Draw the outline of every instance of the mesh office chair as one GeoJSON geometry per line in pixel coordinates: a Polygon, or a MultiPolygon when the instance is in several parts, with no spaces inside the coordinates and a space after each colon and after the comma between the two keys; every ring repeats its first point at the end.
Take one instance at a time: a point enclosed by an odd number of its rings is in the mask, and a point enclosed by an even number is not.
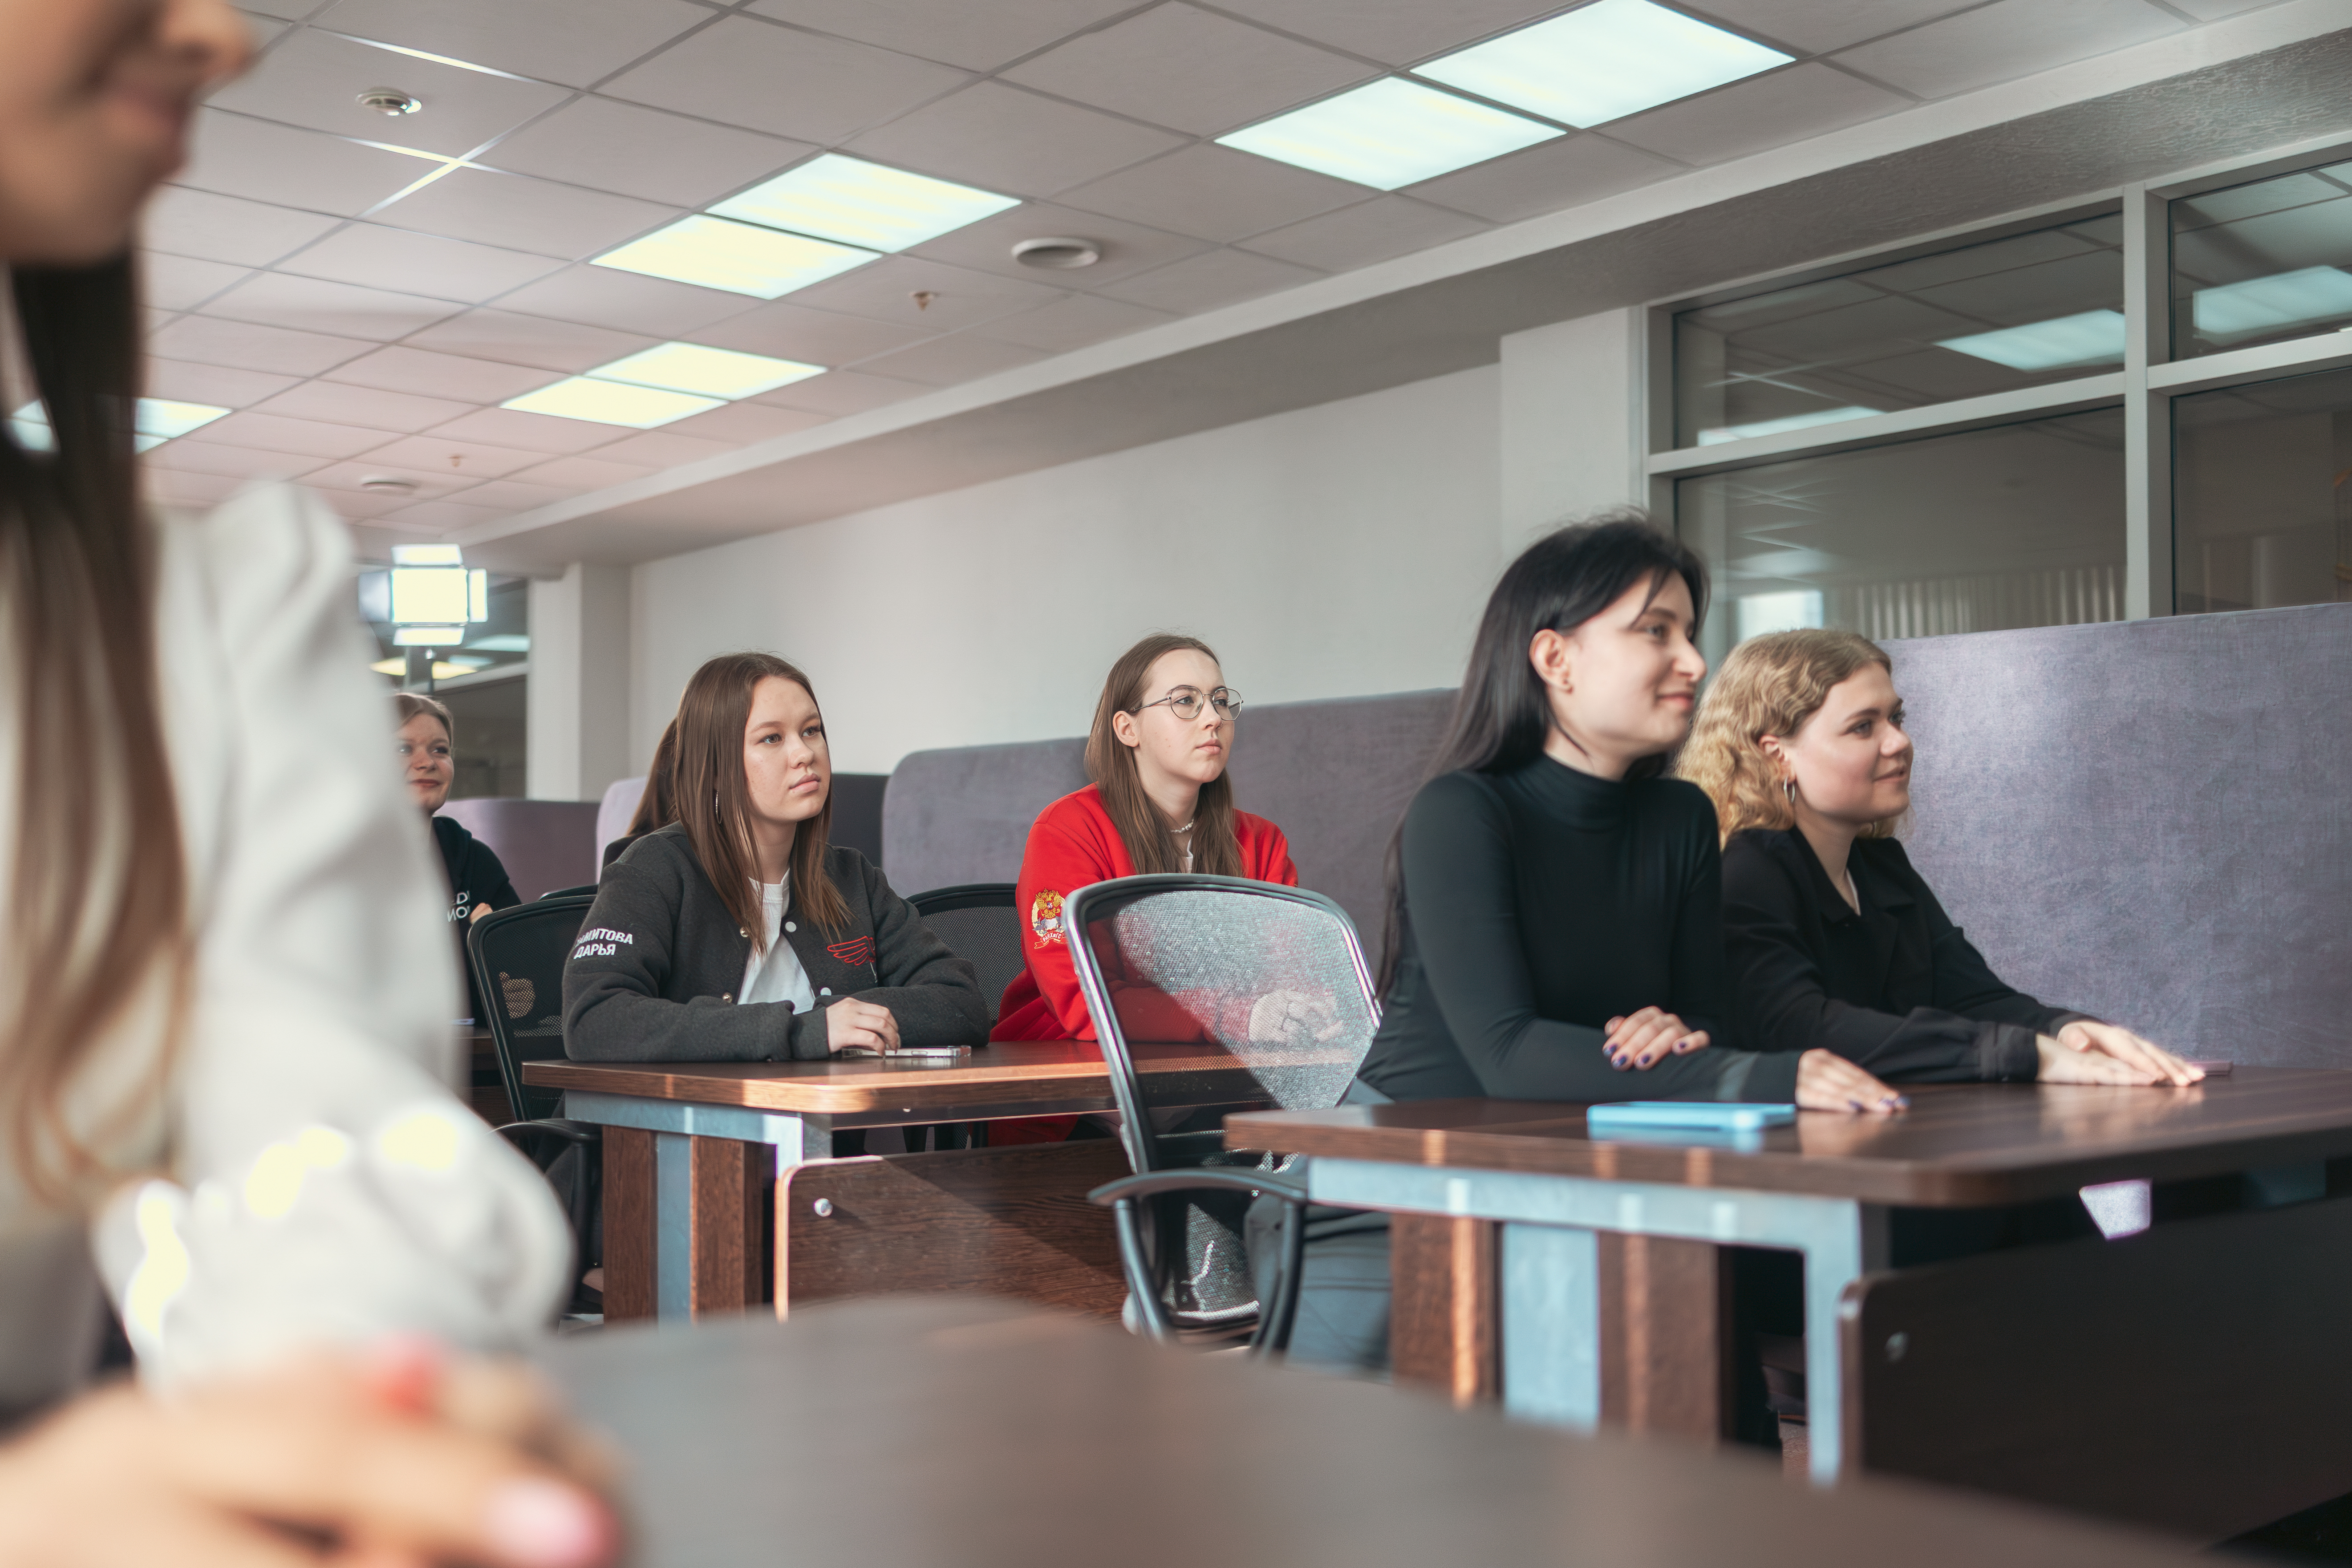
{"type": "MultiPolygon", "coordinates": [[[[932,933],[958,955],[972,963],[992,1027],[1005,987],[1025,968],[1014,883],[975,883],[943,887],[908,897],[908,901],[932,933]]],[[[985,1123],[951,1123],[904,1129],[908,1150],[961,1148],[983,1144],[985,1123]]]]}
{"type": "Polygon", "coordinates": [[[482,997],[502,1081],[517,1121],[498,1130],[547,1173],[568,1151],[577,1150],[576,1172],[551,1178],[570,1214],[582,1257],[587,1258],[600,1170],[598,1131],[593,1125],[555,1118],[561,1090],[525,1086],[521,1079],[522,1062],[563,1058],[562,990],[564,966],[593,899],[548,897],[486,915],[468,928],[467,944],[478,994],[482,997]]]}
{"type": "Polygon", "coordinates": [[[1066,896],[1063,925],[1121,1114],[1121,1136],[1136,1173],[1089,1194],[1112,1208],[1134,1310],[1153,1339],[1234,1339],[1244,1334],[1261,1355],[1287,1348],[1305,1239],[1306,1188],[1264,1156],[1223,1149],[1223,1106],[1200,1110],[1182,1103],[1199,1091],[1135,1069],[1155,1042],[1214,1041],[1238,1064],[1247,1083],[1236,1100],[1252,1108],[1318,1109],[1338,1105],[1353,1079],[1380,1020],[1370,973],[1353,924],[1335,902],[1319,894],[1244,879],[1186,874],[1140,876],[1094,884],[1066,896]],[[1252,1279],[1242,1231],[1250,1199],[1263,1194],[1282,1200],[1281,1265],[1264,1303],[1252,1279]]]}

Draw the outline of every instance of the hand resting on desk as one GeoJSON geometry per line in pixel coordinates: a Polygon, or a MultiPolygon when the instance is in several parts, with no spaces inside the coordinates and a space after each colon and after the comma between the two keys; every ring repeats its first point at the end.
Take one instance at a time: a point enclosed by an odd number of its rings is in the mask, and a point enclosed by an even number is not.
{"type": "Polygon", "coordinates": [[[2036,1079],[2044,1082],[2189,1086],[2205,1077],[2203,1070],[2126,1028],[2080,1018],[2064,1026],[2055,1037],[2037,1036],[2041,1064],[2036,1079]]]}
{"type": "Polygon", "coordinates": [[[825,1009],[828,1050],[837,1056],[847,1050],[860,1048],[878,1053],[898,1049],[901,1041],[896,1017],[886,1006],[846,997],[825,1009]]]}

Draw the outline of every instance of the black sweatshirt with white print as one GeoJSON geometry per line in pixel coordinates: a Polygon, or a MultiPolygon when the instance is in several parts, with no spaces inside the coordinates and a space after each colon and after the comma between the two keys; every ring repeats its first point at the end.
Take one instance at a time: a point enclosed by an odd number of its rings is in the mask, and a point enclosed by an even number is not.
{"type": "Polygon", "coordinates": [[[743,1061],[822,1058],[830,1053],[824,1010],[833,1001],[853,996],[890,1009],[904,1046],[982,1045],[990,1024],[972,965],[937,939],[873,865],[855,849],[835,845],[826,850],[825,868],[849,908],[849,923],[839,931],[820,931],[803,909],[796,886],[785,913],[785,934],[818,1001],[815,1012],[802,1014],[789,1002],[739,1005],[736,999],[751,951],[751,932],[727,909],[703,870],[680,824],[642,837],[605,871],[564,972],[564,1048],[572,1059],[614,1061],[743,1061]]]}

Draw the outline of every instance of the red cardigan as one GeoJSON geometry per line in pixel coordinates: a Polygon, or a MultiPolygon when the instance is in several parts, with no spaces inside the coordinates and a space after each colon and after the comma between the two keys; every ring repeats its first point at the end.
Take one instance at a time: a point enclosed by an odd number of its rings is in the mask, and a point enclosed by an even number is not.
{"type": "MultiPolygon", "coordinates": [[[[1063,897],[1070,890],[1097,881],[1134,875],[1134,866],[1096,786],[1091,784],[1052,804],[1039,816],[1029,835],[1018,883],[1017,904],[1024,923],[1024,943],[1027,967],[1006,988],[992,1039],[1001,1041],[1097,1038],[1066,945],[1061,913],[1063,897]]],[[[1296,887],[1298,879],[1281,830],[1264,818],[1236,811],[1234,823],[1245,877],[1296,887]]],[[[1151,1031],[1154,1039],[1179,1040],[1204,1037],[1198,1024],[1170,1004],[1167,1026],[1151,1031]]],[[[1123,983],[1112,976],[1114,990],[1123,983]]]]}

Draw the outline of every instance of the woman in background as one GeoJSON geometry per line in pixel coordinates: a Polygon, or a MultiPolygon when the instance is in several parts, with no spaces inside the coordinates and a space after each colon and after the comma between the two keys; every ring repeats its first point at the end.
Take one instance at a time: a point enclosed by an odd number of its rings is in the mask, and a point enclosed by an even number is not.
{"type": "Polygon", "coordinates": [[[430,697],[402,691],[394,699],[398,718],[397,748],[411,801],[424,812],[439,854],[450,891],[446,918],[457,940],[458,960],[467,990],[468,1017],[479,1022],[484,1016],[467,957],[466,937],[469,925],[493,910],[514,907],[522,902],[496,853],[455,818],[436,815],[446,802],[454,779],[453,724],[447,706],[430,697]]]}
{"type": "Polygon", "coordinates": [[[672,780],[677,727],[675,719],[664,730],[652,756],[643,790],[625,835],[605,846],[601,863],[608,867],[635,841],[677,819],[672,780]]]}
{"type": "Polygon", "coordinates": [[[436,1414],[455,1371],[415,1351],[349,1348],[404,1329],[483,1350],[518,1344],[543,1326],[567,1287],[569,1237],[545,1184],[446,1088],[457,1000],[426,837],[382,763],[383,707],[350,604],[352,564],[341,524],[286,489],[252,490],[203,521],[144,515],[132,456],[141,321],[129,247],[144,197],[181,165],[195,101],[249,58],[243,21],[220,0],[0,0],[0,238],[26,360],[55,437],[54,455],[29,453],[0,436],[0,741],[8,984],[0,990],[0,1420],[67,1401],[96,1359],[102,1268],[149,1383],[173,1386],[170,1404],[128,1389],[73,1403],[0,1445],[0,1561],[68,1564],[478,1561],[519,1567],[604,1561],[616,1535],[602,1505],[525,1452],[523,1433],[466,1433],[436,1414]]]}

